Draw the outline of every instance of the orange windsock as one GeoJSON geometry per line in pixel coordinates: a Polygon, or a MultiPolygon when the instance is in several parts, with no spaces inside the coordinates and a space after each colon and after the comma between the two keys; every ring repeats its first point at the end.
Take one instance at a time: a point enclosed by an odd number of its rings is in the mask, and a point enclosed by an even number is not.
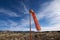
{"type": "Polygon", "coordinates": [[[33,17],[36,28],[38,31],[42,29],[41,28],[39,24],[36,16],[34,11],[33,10],[29,10],[29,11],[32,16],[33,17]]]}

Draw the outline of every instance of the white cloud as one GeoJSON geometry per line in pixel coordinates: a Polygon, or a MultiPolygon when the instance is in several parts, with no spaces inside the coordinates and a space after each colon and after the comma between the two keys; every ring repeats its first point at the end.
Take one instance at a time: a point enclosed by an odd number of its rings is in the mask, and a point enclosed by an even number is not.
{"type": "Polygon", "coordinates": [[[55,31],[59,30],[60,32],[60,0],[56,0],[52,1],[49,5],[45,7],[45,5],[41,7],[45,9],[41,10],[43,11],[38,13],[41,13],[37,15],[37,16],[40,21],[40,17],[38,17],[42,14],[43,15],[42,18],[46,17],[47,19],[48,21],[49,19],[49,24],[51,24],[51,26],[43,27],[42,26],[42,31],[55,31]]]}
{"type": "Polygon", "coordinates": [[[18,17],[20,16],[15,13],[15,12],[8,10],[4,9],[0,9],[0,13],[1,12],[5,14],[10,16],[11,17],[18,17]]]}
{"type": "Polygon", "coordinates": [[[29,10],[28,10],[26,5],[22,2],[23,3],[21,3],[24,9],[23,13],[24,11],[24,14],[29,14],[29,10]]]}

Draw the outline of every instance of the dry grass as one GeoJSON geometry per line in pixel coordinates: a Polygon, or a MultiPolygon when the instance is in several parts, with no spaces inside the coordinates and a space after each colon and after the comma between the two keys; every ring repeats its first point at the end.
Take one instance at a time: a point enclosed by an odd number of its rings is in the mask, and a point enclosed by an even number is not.
{"type": "MultiPolygon", "coordinates": [[[[18,33],[12,32],[13,33],[9,32],[0,32],[0,40],[29,40],[29,32],[26,33],[26,32],[19,33],[18,31],[18,33]]],[[[32,40],[60,40],[60,32],[33,32],[32,35],[32,40]]]]}

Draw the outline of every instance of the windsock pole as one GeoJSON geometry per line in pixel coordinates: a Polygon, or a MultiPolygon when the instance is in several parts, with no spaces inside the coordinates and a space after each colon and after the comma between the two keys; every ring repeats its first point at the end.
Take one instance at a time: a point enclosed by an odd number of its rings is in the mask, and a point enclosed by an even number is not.
{"type": "Polygon", "coordinates": [[[32,40],[32,36],[31,29],[31,15],[29,15],[29,19],[30,29],[30,40],[32,40]]]}

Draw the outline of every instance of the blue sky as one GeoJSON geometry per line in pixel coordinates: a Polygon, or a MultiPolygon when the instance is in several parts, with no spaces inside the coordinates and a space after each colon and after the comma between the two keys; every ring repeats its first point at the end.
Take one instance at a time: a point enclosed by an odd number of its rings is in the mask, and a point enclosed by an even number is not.
{"type": "MultiPolygon", "coordinates": [[[[0,0],[0,30],[5,30],[18,31],[29,31],[29,26],[30,28],[29,23],[29,17],[30,13],[29,15],[29,9],[33,9],[35,12],[40,25],[42,29],[41,31],[60,31],[60,26],[59,28],[60,24],[60,0],[0,0]]],[[[33,19],[32,17],[32,24],[31,22],[32,26],[32,31],[36,31],[35,26],[33,19]]]]}

